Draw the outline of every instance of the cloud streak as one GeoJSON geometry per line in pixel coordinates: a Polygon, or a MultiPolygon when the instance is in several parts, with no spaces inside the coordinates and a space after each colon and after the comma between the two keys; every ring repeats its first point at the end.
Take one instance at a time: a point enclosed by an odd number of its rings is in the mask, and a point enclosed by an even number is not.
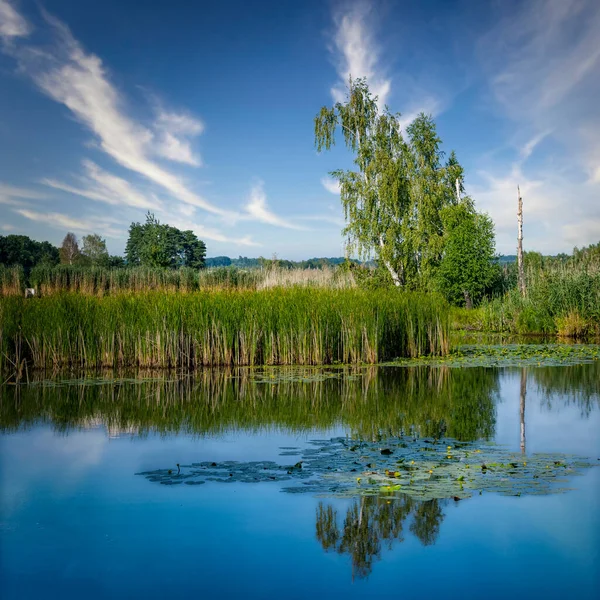
{"type": "Polygon", "coordinates": [[[158,134],[154,147],[154,151],[157,155],[169,160],[197,167],[202,165],[201,159],[193,152],[189,138],[195,138],[203,132],[204,126],[202,122],[190,115],[161,111],[155,123],[155,129],[158,134]]]}
{"type": "Polygon", "coordinates": [[[540,141],[550,135],[579,157],[581,164],[590,179],[595,180],[600,166],[600,114],[597,108],[597,99],[600,93],[600,5],[596,0],[532,0],[500,13],[498,23],[480,39],[478,46],[482,64],[487,74],[491,91],[504,114],[521,125],[529,141],[523,145],[522,155],[527,158],[540,141]]]}
{"type": "Polygon", "coordinates": [[[321,177],[321,183],[325,189],[327,191],[332,194],[340,196],[340,185],[338,181],[329,177],[321,177]]]}
{"type": "Polygon", "coordinates": [[[79,219],[62,213],[54,212],[42,212],[30,209],[16,209],[14,212],[29,220],[42,223],[49,226],[79,233],[89,233],[93,231],[102,231],[102,235],[109,237],[118,238],[123,235],[123,230],[115,226],[119,223],[116,219],[102,218],[97,219],[93,218],[79,219]]]}
{"type": "Polygon", "coordinates": [[[110,82],[105,68],[100,58],[85,51],[64,23],[44,12],[44,16],[54,34],[55,42],[50,52],[27,45],[11,48],[9,52],[16,58],[22,71],[30,77],[42,92],[55,101],[67,107],[76,118],[94,134],[101,150],[122,166],[148,179],[182,202],[218,215],[227,216],[230,212],[216,206],[189,189],[179,177],[152,160],[151,155],[155,153],[172,160],[189,164],[199,164],[199,159],[194,156],[182,130],[185,125],[192,125],[186,135],[198,135],[201,130],[200,122],[190,117],[167,113],[158,116],[158,132],[153,131],[129,117],[124,110],[124,102],[117,90],[110,82]]]}
{"type": "Polygon", "coordinates": [[[78,187],[50,178],[43,179],[41,183],[52,188],[111,205],[116,206],[122,205],[149,210],[161,210],[161,203],[154,198],[149,198],[139,192],[126,180],[116,176],[102,169],[91,160],[84,160],[82,163],[87,176],[81,177],[80,181],[83,187],[78,187]]]}
{"type": "Polygon", "coordinates": [[[514,253],[516,234],[516,187],[520,183],[524,201],[526,247],[547,252],[568,251],[574,246],[597,242],[600,235],[600,116],[596,100],[600,94],[600,5],[594,0],[532,0],[507,9],[500,3],[494,26],[480,38],[478,45],[479,57],[497,108],[514,125],[517,155],[511,164],[496,162],[476,175],[480,182],[472,191],[479,205],[490,212],[497,225],[499,251],[514,253]]]}
{"type": "Polygon", "coordinates": [[[274,226],[290,229],[302,230],[306,228],[295,224],[275,214],[269,209],[263,182],[258,182],[252,187],[248,203],[244,207],[245,213],[242,218],[248,218],[274,226]]]}
{"type": "Polygon", "coordinates": [[[29,35],[31,28],[27,22],[14,8],[7,0],[0,0],[0,37],[7,41],[11,38],[23,37],[29,35]]]}
{"type": "Polygon", "coordinates": [[[367,78],[372,93],[378,97],[378,102],[381,108],[386,104],[391,88],[391,80],[385,76],[380,63],[380,49],[376,43],[373,28],[373,18],[370,5],[366,2],[355,2],[349,6],[345,4],[344,10],[339,10],[333,14],[335,29],[331,49],[336,67],[340,80],[330,91],[335,102],[344,102],[347,82],[350,76],[354,79],[363,77],[367,78]]]}

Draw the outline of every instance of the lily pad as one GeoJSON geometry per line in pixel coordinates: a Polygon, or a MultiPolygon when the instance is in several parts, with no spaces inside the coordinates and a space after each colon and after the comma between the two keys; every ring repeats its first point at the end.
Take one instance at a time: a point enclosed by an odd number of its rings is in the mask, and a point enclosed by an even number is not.
{"type": "Polygon", "coordinates": [[[289,493],[309,493],[320,496],[350,497],[378,495],[393,496],[397,494],[407,495],[423,501],[435,499],[463,499],[482,492],[489,492],[512,496],[538,495],[565,492],[571,478],[600,463],[596,460],[564,454],[518,454],[498,445],[487,443],[466,443],[451,439],[422,439],[406,436],[386,440],[384,449],[380,443],[339,437],[326,440],[312,440],[302,454],[302,460],[292,465],[266,461],[239,462],[229,461],[218,463],[208,461],[182,465],[179,473],[167,468],[140,473],[151,482],[170,485],[184,482],[191,485],[207,482],[232,483],[289,482],[282,490],[289,493]]]}

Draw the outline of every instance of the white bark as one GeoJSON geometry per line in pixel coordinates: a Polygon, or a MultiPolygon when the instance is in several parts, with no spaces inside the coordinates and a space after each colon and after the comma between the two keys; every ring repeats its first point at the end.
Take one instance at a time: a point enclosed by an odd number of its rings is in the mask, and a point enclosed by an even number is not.
{"type": "Polygon", "coordinates": [[[522,202],[519,185],[518,187],[518,211],[517,215],[518,219],[518,244],[517,251],[518,273],[518,284],[521,295],[525,295],[526,291],[523,258],[523,223],[522,202]]]}
{"type": "MultiPolygon", "coordinates": [[[[391,276],[395,286],[399,287],[403,285],[402,279],[400,275],[392,266],[388,261],[382,258],[382,261],[384,265],[388,270],[391,276]]],[[[383,237],[381,235],[379,239],[380,241],[380,246],[383,250],[384,244],[383,237]]]]}

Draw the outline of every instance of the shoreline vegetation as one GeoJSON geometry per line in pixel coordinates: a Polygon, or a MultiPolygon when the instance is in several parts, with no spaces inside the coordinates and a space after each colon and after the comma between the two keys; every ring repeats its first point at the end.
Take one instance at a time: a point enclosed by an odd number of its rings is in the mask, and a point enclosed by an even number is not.
{"type": "Polygon", "coordinates": [[[154,291],[98,296],[67,292],[37,298],[9,297],[0,298],[0,369],[23,375],[27,369],[165,368],[194,369],[211,366],[370,364],[402,357],[446,354],[449,349],[449,312],[447,303],[436,295],[388,290],[335,289],[290,287],[262,290],[212,290],[181,294],[167,291],[154,291]]]}

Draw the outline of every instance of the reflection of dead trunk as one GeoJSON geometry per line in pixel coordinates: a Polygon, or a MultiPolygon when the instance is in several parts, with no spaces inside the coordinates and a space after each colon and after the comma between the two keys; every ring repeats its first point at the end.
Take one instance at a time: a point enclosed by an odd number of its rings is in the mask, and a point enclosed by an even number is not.
{"type": "Polygon", "coordinates": [[[527,379],[526,369],[522,369],[521,373],[520,394],[520,444],[521,452],[525,454],[526,448],[525,420],[526,383],[527,379]]]}

